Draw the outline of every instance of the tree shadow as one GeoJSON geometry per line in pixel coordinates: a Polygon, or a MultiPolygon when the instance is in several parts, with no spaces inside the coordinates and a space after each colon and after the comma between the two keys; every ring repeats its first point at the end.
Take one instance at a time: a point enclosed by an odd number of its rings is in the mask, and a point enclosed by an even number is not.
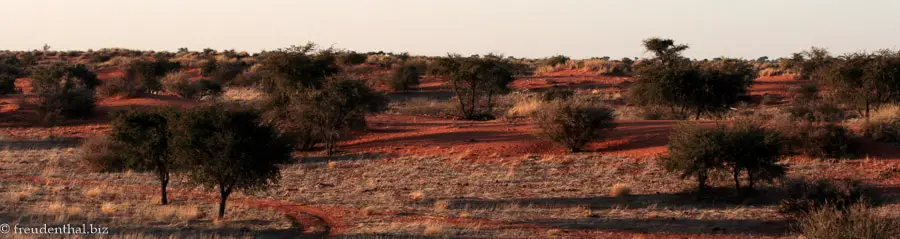
{"type": "Polygon", "coordinates": [[[579,230],[597,230],[648,233],[669,233],[738,236],[783,236],[788,232],[790,223],[786,219],[769,220],[747,219],[728,219],[708,220],[677,218],[664,218],[633,219],[623,218],[598,218],[531,220],[519,221],[523,223],[542,225],[552,228],[579,230]]]}

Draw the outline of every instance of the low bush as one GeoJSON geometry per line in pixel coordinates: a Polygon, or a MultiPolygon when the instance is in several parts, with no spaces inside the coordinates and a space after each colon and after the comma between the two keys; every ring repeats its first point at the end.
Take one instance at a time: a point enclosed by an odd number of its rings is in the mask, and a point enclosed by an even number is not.
{"type": "Polygon", "coordinates": [[[97,88],[97,93],[102,96],[107,97],[119,96],[131,98],[132,97],[136,97],[147,91],[138,84],[134,84],[122,77],[116,77],[105,80],[104,83],[97,88]]]}
{"type": "Polygon", "coordinates": [[[389,85],[392,89],[396,91],[405,92],[420,84],[421,72],[417,66],[410,64],[403,64],[394,68],[389,79],[389,85]]]}
{"type": "Polygon", "coordinates": [[[892,105],[883,107],[875,112],[870,118],[871,119],[865,121],[861,124],[861,128],[865,136],[873,139],[877,141],[892,143],[900,143],[900,106],[892,105]]]}
{"type": "Polygon", "coordinates": [[[566,100],[555,100],[540,105],[535,113],[535,121],[539,129],[539,134],[548,139],[561,144],[568,148],[572,152],[579,152],[582,147],[589,142],[600,137],[602,132],[615,127],[613,114],[610,108],[580,99],[570,99],[566,100]]]}
{"type": "Polygon", "coordinates": [[[774,124],[775,130],[785,137],[787,144],[793,152],[811,157],[826,158],[850,158],[856,155],[859,146],[856,138],[848,128],[839,124],[833,123],[821,123],[799,120],[795,120],[790,117],[782,119],[777,119],[774,124]]]}
{"type": "Polygon", "coordinates": [[[192,95],[194,90],[191,84],[190,74],[182,71],[168,73],[168,74],[162,78],[161,82],[163,90],[169,93],[188,98],[188,97],[192,95]]]}
{"type": "Polygon", "coordinates": [[[864,204],[858,204],[843,210],[826,207],[809,212],[800,217],[795,227],[802,234],[803,238],[812,239],[896,239],[900,233],[900,220],[893,218],[888,218],[879,214],[876,209],[864,204]]]}
{"type": "Polygon", "coordinates": [[[95,74],[82,65],[53,64],[35,69],[31,72],[32,86],[37,97],[37,111],[45,122],[54,122],[58,119],[75,118],[84,118],[92,114],[95,106],[95,95],[94,88],[100,83],[95,74]]]}
{"type": "Polygon", "coordinates": [[[0,62],[0,95],[3,95],[13,93],[16,91],[15,84],[15,79],[25,76],[25,71],[19,66],[16,64],[20,64],[13,54],[9,62],[0,62]]]}
{"type": "Polygon", "coordinates": [[[784,194],[784,198],[779,205],[779,211],[783,213],[797,215],[810,212],[824,208],[831,208],[844,210],[855,204],[862,203],[870,203],[878,197],[875,191],[863,185],[859,182],[850,180],[834,180],[822,179],[813,181],[809,181],[800,179],[795,179],[786,181],[782,190],[784,194]]]}
{"type": "Polygon", "coordinates": [[[79,148],[79,158],[89,170],[97,172],[109,172],[120,171],[124,169],[124,159],[114,152],[116,152],[115,147],[120,147],[117,145],[112,143],[108,137],[103,135],[86,138],[79,148]]]}

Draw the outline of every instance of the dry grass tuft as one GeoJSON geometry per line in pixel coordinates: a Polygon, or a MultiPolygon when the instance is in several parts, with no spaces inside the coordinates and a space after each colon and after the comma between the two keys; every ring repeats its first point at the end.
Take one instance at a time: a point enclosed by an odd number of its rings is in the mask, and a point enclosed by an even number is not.
{"type": "Polygon", "coordinates": [[[10,193],[9,192],[10,198],[8,198],[12,201],[24,201],[40,192],[40,188],[30,185],[26,185],[18,188],[19,189],[10,193]]]}
{"type": "Polygon", "coordinates": [[[449,201],[447,200],[439,200],[434,203],[434,211],[437,213],[439,213],[447,211],[449,207],[449,201]]]}
{"type": "Polygon", "coordinates": [[[106,189],[98,186],[99,187],[94,187],[85,191],[84,191],[83,195],[85,198],[96,199],[101,199],[101,198],[104,194],[106,189]]]}
{"type": "Polygon", "coordinates": [[[100,212],[107,216],[114,215],[118,210],[117,205],[112,203],[102,203],[100,207],[100,212]]]}
{"type": "Polygon", "coordinates": [[[445,230],[444,226],[440,224],[432,222],[430,222],[425,225],[426,226],[423,232],[424,236],[441,236],[444,234],[445,230]]]}
{"type": "Polygon", "coordinates": [[[559,237],[562,233],[562,230],[560,229],[550,229],[546,231],[548,237],[553,238],[559,237]]]}
{"type": "Polygon", "coordinates": [[[423,192],[419,191],[415,191],[409,194],[411,200],[414,201],[419,201],[423,200],[425,196],[423,192]]]}
{"type": "Polygon", "coordinates": [[[375,214],[375,208],[370,206],[368,207],[363,208],[360,210],[360,214],[367,217],[375,214]]]}
{"type": "Polygon", "coordinates": [[[612,186],[612,187],[610,191],[610,196],[613,197],[618,197],[627,196],[631,194],[631,187],[625,184],[617,183],[612,186]]]}

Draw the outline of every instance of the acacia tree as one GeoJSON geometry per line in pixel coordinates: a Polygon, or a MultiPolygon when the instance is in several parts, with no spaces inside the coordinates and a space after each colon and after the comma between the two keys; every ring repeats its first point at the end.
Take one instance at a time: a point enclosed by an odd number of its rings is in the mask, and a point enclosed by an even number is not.
{"type": "Polygon", "coordinates": [[[265,92],[280,94],[287,93],[299,89],[315,89],[319,88],[326,77],[338,72],[339,68],[335,65],[335,55],[328,49],[315,53],[316,45],[308,42],[305,46],[294,46],[284,49],[280,49],[262,54],[260,61],[261,66],[260,71],[261,78],[260,85],[265,92]]]}
{"type": "Polygon", "coordinates": [[[724,165],[730,168],[735,185],[735,189],[742,193],[752,193],[756,182],[760,180],[771,180],[785,175],[785,166],[777,163],[785,153],[784,142],[782,138],[777,132],[763,128],[759,123],[747,120],[739,120],[730,127],[726,129],[725,147],[721,153],[724,165]],[[742,190],[741,185],[741,174],[745,172],[747,184],[746,189],[742,190]]]}
{"type": "Polygon", "coordinates": [[[835,60],[825,48],[813,47],[808,50],[793,54],[792,57],[787,59],[785,66],[790,69],[792,69],[799,74],[800,79],[807,80],[816,80],[817,71],[831,64],[835,60]]]}
{"type": "Polygon", "coordinates": [[[740,60],[728,59],[721,59],[716,61],[693,63],[688,59],[681,56],[681,52],[687,49],[688,45],[675,45],[673,40],[653,38],[643,41],[647,50],[654,53],[657,57],[642,64],[638,68],[636,80],[631,88],[629,100],[635,104],[643,106],[657,106],[668,107],[674,115],[686,116],[692,110],[697,120],[704,113],[711,113],[725,110],[739,100],[740,96],[745,95],[756,73],[750,65],[740,60]]]}
{"type": "Polygon", "coordinates": [[[786,167],[777,163],[785,153],[782,138],[775,132],[764,128],[755,122],[740,121],[729,127],[721,126],[710,128],[706,128],[690,123],[681,123],[675,127],[668,146],[669,154],[661,158],[664,167],[669,171],[680,172],[682,178],[696,177],[698,184],[698,191],[701,197],[707,189],[706,181],[713,170],[729,170],[733,177],[735,189],[742,195],[746,192],[753,192],[755,183],[760,180],[770,180],[784,175],[786,167]],[[741,188],[742,174],[746,175],[747,188],[741,188]]]}
{"type": "Polygon", "coordinates": [[[113,153],[125,160],[123,167],[139,171],[154,171],[160,183],[161,204],[165,206],[168,202],[166,189],[169,182],[170,173],[177,170],[176,162],[170,156],[169,143],[171,136],[169,129],[170,123],[177,118],[177,111],[170,109],[157,109],[146,111],[133,109],[115,113],[111,125],[110,140],[124,147],[115,147],[113,153]]]}
{"type": "Polygon", "coordinates": [[[172,155],[177,161],[190,168],[188,172],[192,182],[211,188],[217,188],[220,195],[218,218],[224,217],[227,198],[236,190],[252,190],[265,188],[279,181],[280,175],[278,164],[288,162],[291,158],[292,145],[289,139],[281,136],[274,128],[260,124],[259,113],[247,110],[231,109],[221,105],[210,105],[188,110],[170,127],[173,136],[171,140],[172,155]]]}
{"type": "Polygon", "coordinates": [[[859,114],[869,119],[871,109],[877,109],[882,105],[900,100],[900,53],[882,49],[878,54],[869,54],[857,53],[844,56],[827,68],[824,79],[831,86],[838,97],[849,100],[851,106],[856,109],[859,114]]]}
{"type": "Polygon", "coordinates": [[[447,66],[449,79],[451,82],[451,86],[457,98],[457,108],[459,113],[459,117],[470,120],[486,120],[494,118],[491,113],[494,104],[493,99],[495,95],[507,92],[507,87],[514,79],[509,63],[499,56],[493,55],[487,55],[483,57],[470,57],[464,58],[456,56],[450,56],[453,62],[444,62],[447,66]]]}
{"type": "Polygon", "coordinates": [[[695,124],[685,122],[676,125],[670,137],[668,147],[668,155],[661,157],[662,166],[669,171],[679,172],[682,178],[696,177],[698,185],[698,195],[704,195],[707,189],[707,181],[711,172],[722,168],[720,154],[726,134],[721,130],[717,130],[709,128],[704,128],[695,124]]]}

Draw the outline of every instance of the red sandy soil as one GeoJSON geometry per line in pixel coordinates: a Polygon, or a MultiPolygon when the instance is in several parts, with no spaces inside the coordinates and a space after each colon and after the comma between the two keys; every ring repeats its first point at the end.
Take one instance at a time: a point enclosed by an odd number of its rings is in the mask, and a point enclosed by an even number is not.
{"type": "MultiPolygon", "coordinates": [[[[475,122],[416,116],[392,115],[377,115],[368,118],[371,130],[355,139],[344,141],[340,148],[354,152],[365,152],[400,155],[447,156],[453,155],[465,159],[478,159],[482,161],[493,161],[505,159],[520,159],[527,155],[556,154],[566,154],[567,150],[549,141],[541,139],[534,135],[534,125],[528,122],[510,123],[499,121],[475,122]]],[[[613,155],[652,156],[665,152],[669,132],[676,121],[618,121],[618,126],[614,131],[608,132],[604,141],[590,144],[582,150],[589,152],[600,152],[613,155]]]]}

